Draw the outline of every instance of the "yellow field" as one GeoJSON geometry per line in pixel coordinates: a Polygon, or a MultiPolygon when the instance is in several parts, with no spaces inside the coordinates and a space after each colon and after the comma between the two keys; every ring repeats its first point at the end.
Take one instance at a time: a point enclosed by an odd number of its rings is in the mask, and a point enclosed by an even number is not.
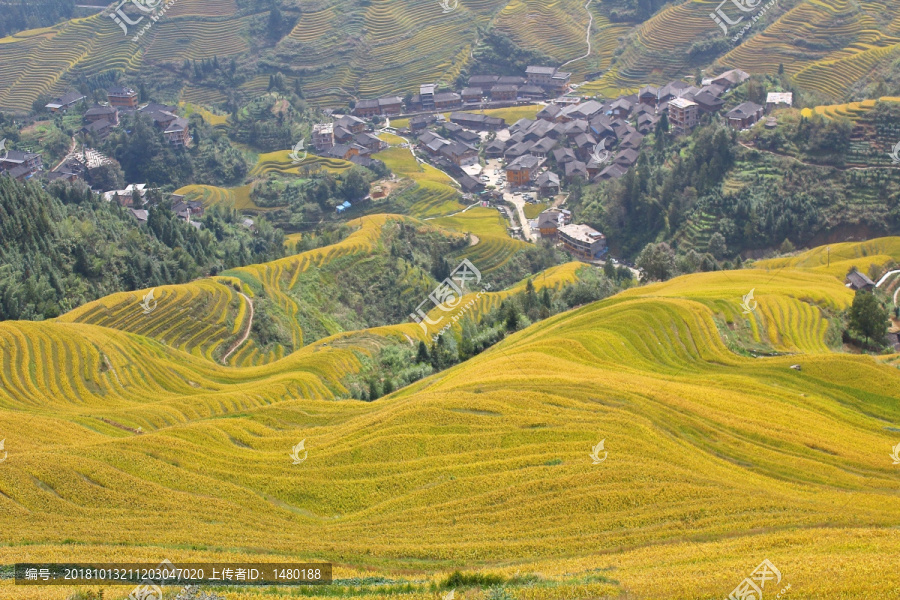
{"type": "MultiPolygon", "coordinates": [[[[486,109],[483,111],[470,110],[466,112],[475,112],[482,113],[488,116],[503,118],[510,125],[523,118],[535,119],[536,114],[544,107],[541,105],[514,106],[516,107],[486,109]]],[[[392,127],[401,128],[405,128],[409,126],[408,119],[391,119],[390,123],[392,127]]],[[[449,120],[451,112],[446,112],[442,115],[449,120]]]]}
{"type": "Polygon", "coordinates": [[[247,210],[264,211],[269,209],[256,205],[250,197],[251,184],[234,188],[220,188],[215,186],[201,185],[188,185],[176,190],[175,194],[186,196],[188,200],[200,200],[205,207],[216,205],[231,206],[239,210],[247,210]]]}
{"type": "Polygon", "coordinates": [[[540,203],[530,203],[525,205],[523,210],[527,219],[534,219],[538,217],[540,213],[550,207],[550,202],[542,202],[540,203]]]}
{"type": "Polygon", "coordinates": [[[498,210],[480,207],[475,207],[464,212],[453,216],[434,219],[432,223],[462,232],[472,234],[477,237],[478,243],[469,247],[463,255],[471,260],[487,273],[502,266],[518,252],[530,246],[525,242],[510,238],[507,232],[508,223],[498,210]]]}
{"type": "Polygon", "coordinates": [[[383,133],[380,137],[391,145],[386,149],[371,156],[376,159],[383,161],[388,168],[399,177],[410,179],[418,185],[416,191],[417,201],[408,209],[411,215],[421,218],[443,215],[460,210],[464,207],[459,200],[459,191],[451,177],[442,171],[424,162],[419,163],[409,149],[401,147],[405,142],[404,138],[388,133],[383,133]]]}
{"type": "Polygon", "coordinates": [[[887,237],[861,242],[849,242],[832,244],[812,249],[791,257],[757,261],[754,266],[761,269],[778,269],[786,267],[794,267],[821,273],[826,273],[843,280],[850,268],[856,266],[862,273],[867,273],[870,265],[882,265],[900,255],[900,237],[887,237]]]}
{"type": "MultiPolygon", "coordinates": [[[[733,48],[714,62],[722,68],[740,68],[752,74],[776,74],[780,64],[798,87],[834,101],[841,101],[861,82],[891,65],[900,51],[900,21],[884,16],[885,3],[867,1],[856,3],[845,0],[801,0],[772,17],[772,9],[747,32],[733,48]]],[[[629,93],[646,84],[660,85],[692,71],[689,51],[692,45],[719,32],[709,15],[718,5],[707,0],[692,0],[688,2],[668,5],[628,32],[624,48],[616,63],[600,79],[588,83],[578,91],[615,97],[621,93],[629,93]]],[[[731,28],[727,36],[734,36],[749,21],[745,18],[742,23],[731,28]]],[[[734,20],[739,13],[726,11],[734,20]]]]}
{"type": "Polygon", "coordinates": [[[809,118],[814,114],[818,114],[828,118],[834,118],[843,117],[856,120],[868,112],[875,108],[876,102],[900,102],[900,97],[885,96],[875,100],[867,100],[856,102],[841,104],[822,106],[817,106],[813,108],[802,108],[801,113],[804,117],[809,118]]]}
{"type": "MultiPolygon", "coordinates": [[[[459,257],[468,257],[485,275],[498,268],[527,245],[507,237],[495,211],[478,208],[443,222],[434,220],[428,225],[420,221],[398,215],[377,215],[354,220],[347,224],[356,230],[339,243],[290,256],[272,262],[224,271],[217,277],[199,280],[188,284],[155,288],[156,310],[145,316],[138,305],[148,290],[115,294],[85,305],[61,317],[61,322],[97,325],[141,335],[172,348],[218,363],[243,334],[249,324],[249,307],[237,293],[238,289],[250,298],[263,297],[274,304],[272,317],[284,327],[290,338],[290,343],[274,343],[261,348],[255,336],[251,336],[228,357],[227,365],[244,367],[274,363],[310,342],[304,338],[302,320],[306,318],[316,321],[332,335],[343,331],[334,320],[299,298],[305,274],[327,267],[330,263],[353,256],[363,259],[385,250],[382,245],[382,228],[391,222],[402,221],[424,228],[445,227],[445,235],[453,237],[471,231],[479,232],[482,241],[465,249],[459,257]]],[[[546,285],[553,286],[571,279],[572,273],[556,270],[551,275],[545,274],[546,285]]],[[[486,306],[502,298],[505,293],[495,289],[486,306]]],[[[395,282],[412,293],[417,281],[395,282]]],[[[295,243],[299,237],[294,237],[287,241],[295,243]]]]}
{"type": "Polygon", "coordinates": [[[300,174],[305,167],[319,168],[332,173],[340,173],[352,167],[353,163],[339,159],[321,157],[310,154],[302,161],[295,164],[290,157],[290,150],[283,150],[260,155],[257,163],[250,172],[250,176],[259,176],[274,172],[281,173],[300,174]]]}
{"type": "MultiPolygon", "coordinates": [[[[888,567],[899,552],[900,480],[888,454],[898,440],[900,372],[878,358],[840,353],[828,342],[828,316],[847,307],[853,296],[833,270],[836,260],[900,260],[900,237],[832,246],[832,269],[823,268],[821,249],[739,271],[704,272],[638,288],[542,321],[463,363],[370,403],[342,399],[342,379],[379,345],[427,338],[414,323],[336,334],[263,366],[223,367],[183,342],[179,347],[157,339],[133,332],[129,316],[100,308],[120,305],[113,296],[54,322],[0,322],[0,434],[9,457],[0,465],[0,564],[46,560],[330,560],[339,579],[381,576],[411,587],[389,595],[378,588],[308,591],[302,597],[437,598],[427,585],[455,569],[536,577],[531,584],[509,586],[513,598],[543,600],[624,596],[678,600],[725,597],[766,557],[780,569],[791,599],[897,599],[900,571],[888,567]],[[741,330],[782,355],[757,358],[731,350],[741,330]],[[290,449],[302,439],[310,453],[304,463],[292,464],[290,449]],[[739,301],[753,287],[758,309],[743,315],[739,301]],[[592,465],[591,448],[604,440],[602,461],[592,465]],[[89,312],[98,324],[77,323],[89,312]]],[[[262,282],[270,299],[303,261],[311,265],[377,242],[379,216],[337,246],[227,273],[229,285],[209,281],[160,289],[159,310],[178,311],[189,289],[207,290],[205,310],[234,314],[231,333],[241,319],[229,287],[232,282],[262,282]]],[[[12,599],[66,599],[68,589],[15,586],[0,580],[0,596],[12,599]]],[[[230,600],[295,597],[289,591],[246,588],[219,592],[230,600]]],[[[579,265],[570,263],[535,279],[538,287],[572,280],[579,265]]],[[[487,599],[487,590],[456,590],[467,600],[487,599]]],[[[106,600],[122,600],[130,589],[107,588],[106,600]]],[[[503,296],[479,298],[481,311],[503,296]]],[[[475,218],[481,234],[491,235],[484,218],[475,218]]]]}
{"type": "Polygon", "coordinates": [[[227,115],[214,114],[206,108],[201,106],[196,106],[187,102],[178,103],[184,110],[187,116],[193,113],[196,113],[203,117],[205,121],[214,127],[222,127],[227,125],[228,119],[227,115]]]}

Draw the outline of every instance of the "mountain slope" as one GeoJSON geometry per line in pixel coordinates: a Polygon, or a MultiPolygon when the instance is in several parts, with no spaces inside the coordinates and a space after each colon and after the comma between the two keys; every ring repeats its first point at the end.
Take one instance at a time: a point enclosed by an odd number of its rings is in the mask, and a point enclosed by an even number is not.
{"type": "MultiPolygon", "coordinates": [[[[339,560],[344,575],[365,564],[380,572],[426,577],[429,570],[478,565],[540,574],[531,597],[552,598],[624,593],[685,599],[724,596],[768,555],[785,573],[797,598],[892,596],[900,576],[881,564],[898,546],[889,536],[900,510],[900,482],[888,456],[900,428],[896,370],[875,357],[829,353],[823,314],[849,306],[851,295],[838,277],[778,266],[692,275],[638,288],[536,324],[466,362],[370,404],[333,399],[341,371],[356,368],[357,352],[380,337],[418,331],[414,323],[325,339],[268,366],[231,369],[164,347],[148,338],[77,323],[0,323],[3,431],[10,457],[0,468],[0,526],[8,532],[0,563],[39,557],[151,556],[156,557],[271,555],[339,560]],[[730,316],[742,328],[757,327],[771,343],[796,354],[756,359],[729,351],[722,322],[730,316]],[[667,583],[649,565],[678,564],[693,577],[667,583]],[[739,302],[752,285],[761,308],[748,315],[739,314],[739,302]],[[291,465],[290,449],[304,438],[310,455],[301,465],[291,465]],[[605,461],[593,466],[587,453],[605,439],[605,461]],[[103,369],[98,344],[114,368],[103,369]],[[802,304],[824,313],[803,314],[802,304]],[[147,432],[137,435],[110,422],[147,432]]],[[[410,590],[409,598],[434,597],[426,590],[410,590]]],[[[892,239],[877,242],[883,252],[899,243],[892,239]]],[[[2,583],[15,599],[24,592],[2,583]]]]}
{"type": "MultiPolygon", "coordinates": [[[[473,217],[431,221],[449,228],[444,230],[410,217],[380,214],[355,220],[348,224],[354,231],[340,242],[267,263],[232,269],[213,277],[181,285],[155,287],[156,309],[146,314],[139,304],[149,290],[115,294],[82,306],[60,317],[59,322],[91,324],[146,336],[174,348],[219,363],[231,348],[235,348],[226,363],[237,367],[272,363],[309,343],[345,331],[359,329],[359,323],[386,322],[379,310],[403,311],[404,304],[414,308],[436,285],[427,271],[414,261],[417,254],[440,248],[455,256],[453,267],[467,257],[495,287],[492,292],[479,300],[476,315],[510,293],[524,290],[524,282],[503,291],[497,278],[506,263],[528,247],[524,242],[510,239],[502,226],[491,227],[490,217],[500,219],[495,211],[475,209],[465,213],[473,217]],[[460,232],[474,229],[484,239],[469,246],[460,232]],[[410,255],[392,263],[399,243],[410,255]],[[252,323],[248,301],[254,303],[256,319],[252,323]],[[238,345],[249,327],[249,339],[238,345]],[[263,330],[261,321],[272,324],[263,330]]],[[[534,279],[536,287],[555,287],[576,279],[577,262],[551,269],[534,279]]],[[[424,337],[417,326],[409,322],[411,337],[424,337]]],[[[408,312],[399,312],[395,317],[405,321],[408,312]]]]}
{"type": "Polygon", "coordinates": [[[247,99],[265,92],[271,73],[280,71],[291,81],[298,79],[308,100],[317,105],[345,104],[354,98],[370,98],[413,91],[426,81],[450,84],[471,67],[481,42],[479,28],[493,27],[524,49],[535,51],[574,72],[573,82],[600,71],[608,72],[582,89],[587,92],[611,95],[693,73],[718,61],[717,67],[738,67],[752,73],[775,73],[781,64],[799,88],[818,94],[822,100],[842,100],[856,89],[874,82],[890,68],[900,46],[900,23],[883,3],[803,0],[774,7],[735,43],[722,34],[709,16],[716,4],[702,0],[667,5],[641,24],[630,20],[617,4],[584,3],[580,0],[559,0],[551,3],[528,0],[462,0],[454,10],[444,13],[438,0],[375,0],[283,1],[281,5],[292,26],[275,40],[266,25],[270,6],[245,0],[214,3],[207,0],[180,0],[136,42],[133,38],[141,24],[127,35],[109,17],[99,14],[0,39],[0,109],[27,112],[40,94],[60,93],[78,81],[103,81],[113,72],[154,77],[185,101],[203,104],[223,103],[232,92],[247,99]],[[237,58],[241,69],[225,86],[193,78],[181,69],[184,61],[237,58]],[[588,33],[589,15],[594,16],[588,33]]]}

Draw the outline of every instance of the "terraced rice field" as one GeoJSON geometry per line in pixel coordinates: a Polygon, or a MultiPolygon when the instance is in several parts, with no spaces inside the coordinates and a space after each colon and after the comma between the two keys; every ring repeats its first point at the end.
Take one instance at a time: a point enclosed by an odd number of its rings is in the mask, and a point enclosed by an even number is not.
{"type": "MultiPolygon", "coordinates": [[[[726,68],[740,68],[751,73],[776,73],[780,64],[800,88],[837,100],[843,99],[859,81],[895,60],[900,43],[897,29],[883,27],[884,5],[876,3],[852,3],[845,0],[805,0],[780,9],[777,4],[762,20],[755,22],[750,30],[717,62],[726,68]]],[[[582,91],[612,95],[637,88],[648,83],[660,84],[691,71],[688,52],[692,44],[716,32],[716,24],[708,17],[718,4],[704,0],[694,0],[680,5],[670,5],[636,28],[616,63],[601,79],[586,85],[582,91]]],[[[732,27],[728,35],[735,35],[743,24],[732,27]]]]}
{"type": "Polygon", "coordinates": [[[155,309],[147,314],[140,306],[146,291],[114,294],[70,312],[59,319],[63,323],[85,323],[137,334],[158,340],[162,344],[216,362],[245,329],[249,318],[246,302],[239,296],[227,278],[201,280],[189,285],[154,288],[155,309]]]}
{"type": "Polygon", "coordinates": [[[284,150],[260,155],[257,163],[250,172],[250,176],[262,176],[274,172],[284,174],[288,173],[298,175],[307,166],[313,169],[323,169],[332,173],[340,173],[352,167],[353,163],[339,159],[322,157],[310,154],[301,162],[295,164],[289,155],[291,151],[284,150]]]}
{"type": "Polygon", "coordinates": [[[75,73],[92,76],[109,71],[136,73],[149,62],[225,57],[247,51],[248,47],[241,35],[249,17],[235,17],[234,0],[228,0],[222,5],[206,0],[179,0],[137,43],[132,39],[139,26],[128,36],[108,17],[100,13],[62,23],[54,27],[26,32],[0,40],[0,109],[19,112],[30,110],[32,102],[42,93],[52,94],[61,93],[70,86],[75,73]]]}
{"type": "Polygon", "coordinates": [[[230,206],[240,210],[264,211],[268,209],[256,205],[250,197],[251,184],[234,188],[222,188],[214,186],[200,185],[188,185],[175,191],[175,194],[188,196],[188,200],[200,200],[205,207],[217,205],[230,206]]]}
{"type": "MultiPolygon", "coordinates": [[[[522,47],[537,50],[551,57],[558,64],[583,56],[588,50],[585,38],[589,19],[584,0],[556,0],[548,2],[541,0],[511,0],[500,12],[495,21],[497,28],[509,36],[522,47]]],[[[600,11],[600,2],[591,2],[591,11],[594,17],[591,31],[591,55],[566,67],[582,73],[608,69],[619,36],[625,35],[632,26],[622,23],[612,24],[600,11]]]]}
{"type": "Polygon", "coordinates": [[[507,232],[507,222],[499,212],[493,209],[477,207],[457,215],[435,219],[429,222],[451,229],[477,236],[479,243],[469,247],[461,253],[460,257],[469,258],[484,273],[488,273],[503,266],[517,253],[529,247],[526,242],[510,238],[507,232]]]}
{"type": "Polygon", "coordinates": [[[213,113],[203,106],[195,106],[189,103],[182,102],[181,105],[187,116],[195,113],[200,115],[207,123],[218,129],[223,129],[227,126],[228,116],[213,113]]]}
{"type": "Polygon", "coordinates": [[[392,146],[373,155],[373,158],[383,161],[388,168],[399,177],[410,179],[418,185],[414,191],[416,202],[409,208],[409,214],[419,218],[431,217],[449,214],[464,208],[460,201],[460,193],[451,177],[431,165],[417,161],[409,149],[401,147],[399,144],[405,143],[403,139],[389,134],[383,134],[391,137],[385,139],[392,146]]]}
{"type": "Polygon", "coordinates": [[[236,18],[234,11],[217,18],[203,18],[188,16],[181,18],[164,18],[157,22],[147,35],[149,39],[144,54],[144,60],[149,62],[174,61],[181,62],[186,59],[197,60],[216,57],[220,59],[246,52],[250,48],[241,34],[249,24],[250,17],[236,18]]]}
{"type": "Polygon", "coordinates": [[[755,267],[762,269],[800,268],[819,273],[825,273],[842,280],[852,266],[857,266],[861,272],[867,272],[870,264],[881,265],[886,263],[894,256],[900,253],[900,238],[888,237],[862,242],[852,242],[838,243],[812,249],[790,257],[756,261],[755,267]]]}
{"type": "Polygon", "coordinates": [[[315,66],[312,75],[304,80],[306,96],[318,102],[331,102],[337,99],[347,99],[352,95],[363,98],[375,97],[412,89],[421,81],[452,82],[468,60],[478,22],[486,23],[489,14],[500,7],[500,1],[480,0],[469,5],[460,1],[458,9],[444,14],[439,3],[426,0],[374,0],[359,6],[359,10],[346,10],[333,1],[319,4],[303,15],[290,35],[290,39],[302,45],[300,67],[315,66]],[[414,83],[405,74],[411,72],[418,74],[414,83]],[[358,39],[363,45],[351,44],[349,39],[358,39]]]}
{"type": "Polygon", "coordinates": [[[687,50],[693,41],[712,33],[715,25],[709,16],[715,4],[699,0],[684,3],[668,5],[646,21],[638,25],[631,31],[623,52],[609,70],[600,79],[587,83],[578,91],[582,93],[610,96],[631,92],[648,83],[660,84],[689,72],[687,50]]]}
{"type": "Polygon", "coordinates": [[[854,84],[867,76],[877,67],[893,60],[900,45],[900,38],[882,31],[880,11],[871,10],[873,5],[852,3],[845,0],[832,0],[821,2],[804,2],[795,6],[769,27],[737,47],[722,59],[723,65],[738,66],[749,72],[774,72],[781,63],[798,85],[805,89],[821,93],[825,97],[841,100],[854,84]]]}
{"type": "MultiPolygon", "coordinates": [[[[0,564],[38,560],[334,560],[337,578],[381,576],[411,586],[389,595],[404,600],[434,599],[428,586],[456,568],[534,577],[528,586],[510,586],[510,596],[538,600],[629,596],[686,600],[727,596],[765,557],[778,567],[793,598],[892,598],[900,584],[900,573],[883,565],[900,552],[896,529],[900,486],[889,457],[900,421],[897,368],[870,356],[834,353],[826,345],[819,312],[846,308],[852,295],[838,278],[821,271],[820,249],[789,260],[799,265],[691,275],[629,291],[537,323],[472,359],[371,403],[337,399],[342,375],[359,368],[359,357],[387,340],[421,336],[414,323],[331,337],[266,366],[230,368],[117,329],[72,322],[0,323],[0,437],[6,440],[7,459],[0,467],[0,525],[5,533],[0,564]],[[727,344],[726,317],[755,323],[760,335],[793,355],[755,358],[732,353],[727,344]],[[749,285],[756,288],[759,309],[748,317],[735,309],[749,285]],[[309,458],[294,466],[288,453],[304,439],[309,458]],[[604,439],[604,461],[593,465],[588,452],[604,439]]],[[[71,589],[16,586],[4,578],[0,592],[7,599],[65,600],[71,589]]],[[[895,238],[831,248],[849,256],[900,258],[895,238]]],[[[304,598],[387,597],[378,586],[364,590],[344,581],[343,587],[309,589],[304,598]]],[[[290,591],[221,590],[231,600],[289,597],[290,591]]],[[[488,598],[486,590],[463,590],[470,600],[488,598]]],[[[116,587],[107,597],[119,600],[130,590],[116,587]]],[[[564,266],[555,276],[570,277],[575,266],[564,266]]]]}
{"type": "Polygon", "coordinates": [[[804,117],[810,118],[814,114],[818,114],[830,119],[839,118],[847,118],[856,121],[863,117],[875,107],[876,102],[900,102],[900,97],[883,96],[877,100],[866,100],[855,102],[841,104],[818,106],[811,108],[804,108],[800,111],[804,117]]]}

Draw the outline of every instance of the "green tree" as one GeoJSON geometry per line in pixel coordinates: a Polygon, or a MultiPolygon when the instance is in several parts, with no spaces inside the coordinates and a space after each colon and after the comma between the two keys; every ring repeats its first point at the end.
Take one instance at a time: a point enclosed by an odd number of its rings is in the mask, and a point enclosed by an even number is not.
{"type": "Polygon", "coordinates": [[[867,345],[870,338],[880,339],[884,335],[889,315],[888,311],[871,292],[858,290],[849,311],[849,326],[850,330],[864,337],[867,345]]]}
{"type": "Polygon", "coordinates": [[[418,347],[416,363],[428,363],[430,359],[429,360],[429,356],[427,347],[423,341],[420,341],[418,347]]]}
{"type": "Polygon", "coordinates": [[[717,259],[721,259],[727,251],[726,241],[724,236],[720,233],[716,232],[709,238],[707,251],[717,259]]]}
{"type": "Polygon", "coordinates": [[[524,299],[524,308],[526,312],[530,311],[534,307],[537,305],[537,299],[534,286],[532,280],[530,279],[526,282],[526,287],[524,299]]]}
{"type": "Polygon", "coordinates": [[[650,280],[665,280],[671,277],[675,271],[675,255],[669,245],[663,242],[658,244],[647,244],[641,252],[636,262],[637,268],[650,280]]]}

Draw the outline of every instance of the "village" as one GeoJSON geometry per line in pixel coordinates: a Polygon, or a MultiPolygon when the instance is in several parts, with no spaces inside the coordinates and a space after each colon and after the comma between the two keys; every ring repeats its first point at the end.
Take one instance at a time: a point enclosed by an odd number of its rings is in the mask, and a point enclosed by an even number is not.
{"type": "MultiPolygon", "coordinates": [[[[363,167],[373,167],[376,154],[389,146],[378,134],[386,131],[403,138],[418,162],[426,162],[453,178],[463,197],[472,204],[496,207],[509,222],[509,234],[526,241],[551,240],[585,262],[602,262],[608,251],[605,235],[586,225],[572,223],[572,214],[565,206],[569,188],[575,181],[595,183],[622,178],[638,160],[644,138],[662,124],[674,135],[688,135],[706,115],[718,114],[726,104],[730,92],[750,77],[738,68],[702,80],[700,88],[678,79],[661,87],[645,86],[636,93],[606,100],[580,97],[569,73],[547,66],[528,66],[523,76],[472,75],[463,89],[454,91],[431,84],[420,84],[418,94],[355,101],[348,114],[327,110],[333,121],[313,124],[311,150],[321,157],[344,160],[363,167]],[[522,118],[512,124],[486,111],[521,106],[539,106],[534,119],[522,118]],[[551,204],[535,218],[526,218],[525,205],[538,202],[551,204]],[[392,126],[391,119],[407,119],[403,127],[392,126]]],[[[187,118],[176,115],[176,107],[150,102],[140,105],[137,92],[125,86],[107,89],[107,104],[95,104],[84,113],[83,139],[98,142],[107,137],[125,113],[147,115],[172,146],[189,146],[191,137],[187,118]]],[[[739,103],[724,114],[724,120],[731,129],[742,130],[754,125],[775,108],[792,106],[791,93],[769,93],[765,107],[748,101],[739,103]]],[[[69,155],[47,174],[47,180],[83,178],[84,172],[109,160],[94,149],[86,148],[69,155]]],[[[22,181],[43,172],[40,154],[10,150],[0,162],[2,173],[22,181]]],[[[148,190],[144,183],[131,183],[121,190],[102,190],[103,197],[129,208],[138,222],[146,222],[148,214],[143,200],[148,190]]],[[[204,209],[202,203],[173,195],[171,199],[176,216],[196,227],[204,209]]],[[[72,91],[45,105],[50,114],[63,113],[85,100],[84,95],[72,91]]],[[[353,206],[348,201],[335,208],[340,216],[353,206]]],[[[769,115],[765,127],[775,127],[775,117],[769,115]]],[[[254,220],[247,218],[243,225],[252,229],[254,220]]]]}
{"type": "MultiPolygon", "coordinates": [[[[573,224],[571,212],[565,208],[566,190],[574,181],[597,183],[620,178],[637,162],[645,135],[654,132],[664,117],[669,131],[676,135],[688,135],[706,115],[719,113],[726,104],[729,92],[749,78],[749,74],[737,68],[702,80],[701,88],[677,79],[661,87],[645,86],[636,93],[604,101],[577,96],[577,86],[570,83],[571,74],[546,66],[528,66],[523,76],[474,75],[468,79],[468,86],[458,91],[440,89],[434,84],[421,84],[418,94],[357,101],[349,115],[335,115],[334,122],[315,125],[313,133],[314,150],[324,156],[362,162],[386,145],[376,134],[382,130],[407,138],[417,157],[453,177],[465,197],[499,209],[510,220],[509,233],[526,241],[545,239],[557,242],[579,259],[592,262],[602,260],[608,251],[604,234],[586,225],[573,224]],[[534,119],[523,118],[510,124],[500,117],[488,115],[485,109],[540,104],[534,119]],[[524,205],[538,201],[552,203],[535,219],[526,218],[524,205]],[[391,119],[408,118],[408,127],[391,127],[391,119]]],[[[769,93],[765,107],[750,101],[739,103],[723,115],[730,128],[740,131],[754,125],[775,108],[792,106],[791,93],[769,93]]],[[[765,126],[776,127],[775,116],[768,116],[765,126]]]]}

